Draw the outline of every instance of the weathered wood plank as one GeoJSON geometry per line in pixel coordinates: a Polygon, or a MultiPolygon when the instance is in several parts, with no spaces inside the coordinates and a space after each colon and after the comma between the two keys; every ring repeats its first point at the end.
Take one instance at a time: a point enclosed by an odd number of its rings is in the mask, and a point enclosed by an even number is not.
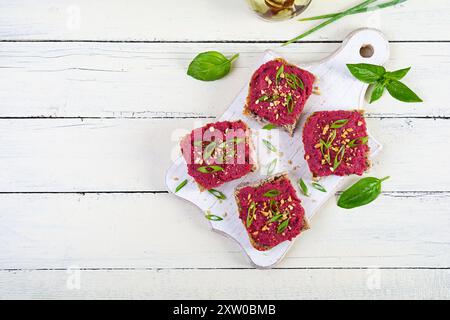
{"type": "MultiPolygon", "coordinates": [[[[28,119],[26,120],[0,120],[0,192],[57,191],[61,192],[94,191],[136,191],[165,190],[165,171],[179,152],[178,139],[193,128],[212,120],[186,119],[91,119],[87,120],[73,119],[28,119]]],[[[400,191],[449,191],[450,178],[442,169],[450,166],[450,158],[446,156],[446,151],[438,141],[450,140],[447,120],[413,119],[368,119],[368,125],[373,135],[383,144],[385,148],[375,160],[370,173],[377,176],[391,175],[392,179],[386,182],[385,190],[400,191]],[[440,165],[431,165],[438,159],[440,165]]]]}
{"type": "MultiPolygon", "coordinates": [[[[48,0],[42,1],[22,0],[3,1],[0,13],[0,39],[53,39],[66,40],[70,39],[107,40],[187,41],[210,40],[257,40],[287,40],[315,26],[318,22],[300,23],[294,20],[276,24],[266,23],[249,11],[245,0],[230,0],[223,2],[204,0],[191,0],[188,7],[178,1],[144,0],[135,0],[132,5],[119,0],[106,0],[93,2],[88,0],[48,0]]],[[[376,12],[348,17],[310,36],[305,40],[341,40],[352,30],[362,27],[373,27],[384,30],[391,40],[449,40],[447,31],[450,18],[450,6],[447,0],[435,0],[426,4],[419,0],[412,0],[395,8],[391,8],[376,12]]],[[[362,1],[314,1],[304,16],[329,13],[348,8],[362,1]]]]}
{"type": "MultiPolygon", "coordinates": [[[[251,267],[244,254],[236,243],[210,230],[209,223],[202,215],[198,208],[169,194],[6,194],[2,194],[0,201],[0,269],[68,268],[74,266],[85,268],[245,268],[251,267]]],[[[349,211],[336,207],[334,198],[330,200],[311,222],[311,229],[301,235],[278,268],[341,267],[450,267],[449,233],[450,221],[447,209],[450,205],[450,193],[391,193],[387,192],[371,205],[349,211]]]]}
{"type": "MultiPolygon", "coordinates": [[[[0,48],[0,117],[143,117],[151,118],[174,117],[213,117],[223,113],[237,94],[250,78],[257,65],[264,50],[271,48],[297,63],[316,61],[327,56],[340,46],[336,43],[314,43],[282,48],[277,44],[225,44],[219,43],[205,44],[81,43],[1,43],[0,48]],[[187,66],[197,53],[205,50],[218,50],[228,54],[240,52],[240,57],[236,62],[232,72],[223,80],[206,83],[195,80],[186,75],[187,66]]],[[[426,102],[419,104],[405,104],[393,99],[387,94],[378,102],[366,108],[370,115],[388,117],[450,117],[450,95],[448,90],[442,90],[442,83],[450,83],[450,74],[441,71],[450,68],[450,43],[393,43],[391,47],[391,59],[388,64],[389,70],[413,66],[405,80],[426,102]]]]}
{"type": "Polygon", "coordinates": [[[450,299],[450,270],[392,270],[364,269],[362,270],[275,270],[265,271],[243,270],[144,270],[122,271],[112,270],[82,271],[28,271],[0,272],[0,297],[7,299],[23,298],[34,299],[153,299],[305,299],[450,299]],[[267,279],[276,279],[276,281],[267,281],[267,279]]]}

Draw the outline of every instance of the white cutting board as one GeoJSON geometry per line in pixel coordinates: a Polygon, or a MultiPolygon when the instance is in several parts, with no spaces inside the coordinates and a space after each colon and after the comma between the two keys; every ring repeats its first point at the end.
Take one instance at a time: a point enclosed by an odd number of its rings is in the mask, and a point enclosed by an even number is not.
{"type": "MultiPolygon", "coordinates": [[[[311,228],[315,228],[311,218],[329,198],[334,197],[336,190],[345,177],[330,176],[320,180],[320,184],[326,188],[326,193],[318,191],[311,187],[312,176],[304,159],[304,151],[302,141],[302,129],[305,121],[310,113],[321,110],[345,110],[362,109],[364,104],[364,96],[368,85],[356,80],[347,69],[346,64],[351,63],[366,63],[382,65],[389,59],[389,43],[381,32],[376,29],[357,29],[347,37],[337,51],[325,59],[317,62],[301,63],[299,66],[313,73],[318,79],[317,85],[320,89],[321,95],[312,94],[305,106],[304,112],[292,138],[286,132],[280,129],[268,130],[261,130],[263,125],[247,117],[242,114],[249,86],[244,87],[228,109],[217,121],[241,119],[247,123],[254,133],[253,140],[256,146],[259,170],[242,178],[225,184],[217,189],[221,191],[227,196],[227,200],[219,200],[206,191],[200,192],[197,185],[187,173],[186,163],[182,157],[178,158],[168,170],[166,176],[166,185],[172,193],[181,181],[188,179],[189,183],[175,194],[197,205],[202,211],[223,217],[223,221],[211,221],[212,229],[228,236],[238,242],[252,263],[258,268],[270,268],[280,261],[292,245],[294,241],[286,241],[267,251],[257,251],[251,244],[247,233],[238,215],[237,205],[234,198],[234,190],[237,185],[243,182],[254,181],[267,178],[267,166],[273,159],[277,158],[277,165],[273,173],[277,173],[287,171],[294,185],[298,189],[297,182],[300,177],[308,184],[310,193],[309,198],[298,192],[311,228]],[[371,58],[365,58],[360,55],[360,47],[370,45],[375,49],[371,58]],[[261,139],[267,139],[275,146],[282,155],[271,152],[262,144],[261,139]]],[[[263,63],[281,56],[272,51],[266,51],[259,62],[255,62],[255,70],[263,63]]],[[[381,149],[381,145],[369,134],[370,157],[375,156],[381,149]]],[[[302,239],[302,233],[296,239],[302,239]]],[[[184,218],[181,211],[180,219],[184,218]]]]}

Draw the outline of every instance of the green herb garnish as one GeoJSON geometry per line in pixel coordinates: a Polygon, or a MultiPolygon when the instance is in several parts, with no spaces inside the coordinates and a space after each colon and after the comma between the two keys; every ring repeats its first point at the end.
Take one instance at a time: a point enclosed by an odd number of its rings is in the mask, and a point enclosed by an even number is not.
{"type": "Polygon", "coordinates": [[[233,61],[238,58],[239,54],[235,54],[229,59],[219,52],[215,51],[207,51],[209,52],[204,52],[197,55],[190,64],[188,68],[187,74],[199,80],[206,81],[211,81],[216,80],[222,78],[229,73],[233,61]]]}
{"type": "Polygon", "coordinates": [[[254,202],[252,202],[249,207],[248,210],[247,214],[246,223],[247,228],[249,228],[253,222],[254,218],[254,215],[256,211],[256,203],[254,202]]]}
{"type": "Polygon", "coordinates": [[[275,95],[271,96],[264,95],[262,96],[255,101],[262,102],[272,102],[278,99],[279,97],[279,95],[275,95]]]}
{"type": "Polygon", "coordinates": [[[306,184],[301,177],[298,182],[299,185],[303,194],[306,196],[309,196],[308,192],[308,188],[306,184]]]}
{"type": "Polygon", "coordinates": [[[285,73],[285,77],[288,85],[294,90],[295,90],[299,88],[304,89],[304,85],[302,81],[297,75],[293,74],[285,73]]]}
{"type": "Polygon", "coordinates": [[[372,11],[389,7],[407,1],[405,0],[395,0],[385,3],[369,7],[368,6],[378,0],[367,0],[360,3],[360,4],[342,12],[334,13],[323,15],[307,18],[300,19],[299,21],[303,21],[324,19],[328,19],[320,24],[313,28],[290,40],[282,45],[285,46],[291,43],[295,42],[332,23],[348,15],[372,11]]]}
{"type": "Polygon", "coordinates": [[[342,145],[336,155],[334,160],[333,171],[337,169],[340,165],[341,164],[344,157],[345,151],[345,145],[342,145]]]}
{"type": "Polygon", "coordinates": [[[277,160],[276,158],[271,161],[271,162],[268,166],[267,174],[270,175],[273,173],[277,164],[277,160]]]}
{"type": "Polygon", "coordinates": [[[405,102],[424,102],[421,98],[403,83],[398,80],[402,79],[407,74],[410,68],[406,68],[391,72],[387,71],[384,67],[370,64],[360,63],[362,64],[347,64],[347,66],[353,76],[363,82],[370,84],[369,89],[371,92],[370,103],[371,103],[379,99],[382,95],[385,89],[387,89],[391,96],[400,101],[405,102]]]}
{"type": "Polygon", "coordinates": [[[273,130],[271,129],[277,128],[277,126],[273,124],[266,124],[266,125],[262,127],[262,129],[267,130],[273,130]]]}
{"type": "MultiPolygon", "coordinates": [[[[399,4],[408,1],[406,0],[394,0],[389,2],[388,2],[377,5],[370,7],[365,7],[351,12],[350,15],[355,14],[363,13],[385,8],[399,4]]],[[[319,20],[331,18],[337,15],[342,12],[337,12],[339,13],[334,13],[304,18],[299,19],[298,21],[306,21],[319,20]]]]}
{"type": "Polygon", "coordinates": [[[322,192],[327,192],[327,191],[323,186],[316,182],[312,182],[312,186],[316,189],[322,192]]]}
{"type": "Polygon", "coordinates": [[[214,165],[209,165],[207,166],[202,166],[197,168],[197,171],[204,173],[211,173],[219,171],[223,171],[224,170],[223,167],[214,165]]]}
{"type": "Polygon", "coordinates": [[[355,147],[366,144],[368,142],[368,138],[366,135],[365,137],[361,137],[351,140],[348,144],[348,146],[352,148],[355,147]]]}
{"type": "Polygon", "coordinates": [[[277,152],[277,148],[270,143],[271,142],[265,139],[262,139],[263,144],[271,151],[273,152],[277,152]]]}
{"type": "Polygon", "coordinates": [[[347,119],[339,119],[341,120],[337,120],[333,122],[330,126],[331,129],[336,129],[340,128],[344,126],[348,123],[349,120],[347,119]]]}
{"type": "Polygon", "coordinates": [[[285,220],[281,223],[280,224],[277,229],[277,233],[281,233],[288,227],[290,220],[290,218],[289,218],[285,220]]]}
{"type": "Polygon", "coordinates": [[[343,192],[339,198],[337,205],[342,208],[349,209],[365,205],[373,201],[378,197],[381,192],[381,183],[389,178],[389,176],[382,179],[372,177],[368,177],[361,179],[349,188],[343,192]]]}
{"type": "Polygon", "coordinates": [[[176,193],[184,187],[188,182],[188,180],[186,179],[183,181],[176,187],[175,192],[176,193]]]}
{"type": "Polygon", "coordinates": [[[209,189],[208,192],[215,196],[218,199],[222,200],[226,199],[226,197],[221,191],[214,189],[209,189]]]}
{"type": "Polygon", "coordinates": [[[275,222],[279,220],[283,217],[284,214],[278,214],[274,216],[269,220],[269,223],[275,222]]]}
{"type": "Polygon", "coordinates": [[[193,142],[194,146],[201,147],[203,145],[203,141],[202,140],[198,140],[193,142]]]}
{"type": "Polygon", "coordinates": [[[203,154],[203,158],[205,161],[210,158],[215,149],[217,145],[218,144],[214,141],[211,141],[205,148],[203,154]]]}
{"type": "Polygon", "coordinates": [[[223,220],[223,218],[219,216],[212,214],[208,214],[204,216],[206,217],[205,218],[212,221],[219,221],[223,220]]]}
{"type": "Polygon", "coordinates": [[[278,69],[276,75],[276,80],[275,78],[276,85],[278,85],[279,79],[281,75],[282,73],[283,75],[284,69],[284,65],[282,64],[278,69]]]}
{"type": "Polygon", "coordinates": [[[273,190],[270,190],[265,193],[264,194],[265,197],[274,197],[280,194],[280,191],[275,189],[271,189],[273,190]]]}
{"type": "Polygon", "coordinates": [[[297,41],[303,38],[324,27],[350,14],[355,11],[368,6],[370,4],[376,1],[377,0],[366,0],[358,5],[351,8],[345,11],[339,13],[315,27],[290,40],[283,44],[283,46],[285,46],[289,44],[297,41]]]}
{"type": "Polygon", "coordinates": [[[286,105],[288,112],[288,113],[292,113],[294,107],[294,103],[293,99],[291,95],[288,95],[286,99],[286,105]]]}

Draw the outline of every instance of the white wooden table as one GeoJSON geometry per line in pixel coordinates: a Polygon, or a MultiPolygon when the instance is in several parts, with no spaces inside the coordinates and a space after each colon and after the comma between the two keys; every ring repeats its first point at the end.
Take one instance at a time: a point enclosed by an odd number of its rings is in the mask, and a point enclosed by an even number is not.
{"type": "MultiPolygon", "coordinates": [[[[213,1],[209,0],[177,1],[138,0],[125,2],[117,0],[14,0],[0,0],[0,298],[338,298],[450,298],[450,153],[447,148],[450,137],[450,37],[450,2],[446,0],[421,1],[411,0],[398,8],[346,18],[310,36],[300,43],[280,49],[280,43],[315,24],[291,21],[274,24],[261,21],[249,11],[244,0],[213,1]],[[367,108],[368,124],[372,133],[385,146],[369,174],[376,176],[391,175],[380,198],[371,205],[350,211],[340,210],[332,199],[313,220],[311,229],[303,235],[276,270],[253,270],[236,243],[209,230],[208,223],[196,207],[167,193],[164,183],[165,171],[176,151],[178,138],[188,130],[212,120],[223,112],[249,78],[258,58],[265,49],[274,49],[295,62],[318,60],[335,50],[343,38],[354,29],[366,26],[378,28],[391,40],[391,57],[387,68],[414,67],[405,80],[426,102],[407,106],[387,96],[367,108]],[[185,74],[187,65],[198,52],[208,50],[241,54],[232,72],[222,80],[210,83],[196,81],[185,74]]],[[[346,8],[359,1],[314,0],[307,16],[346,8]]]]}

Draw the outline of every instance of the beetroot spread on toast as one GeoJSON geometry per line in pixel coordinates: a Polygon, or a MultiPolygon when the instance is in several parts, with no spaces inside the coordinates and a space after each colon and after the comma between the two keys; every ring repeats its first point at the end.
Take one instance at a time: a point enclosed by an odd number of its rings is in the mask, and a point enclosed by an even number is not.
{"type": "Polygon", "coordinates": [[[254,168],[253,160],[251,156],[252,146],[250,135],[250,130],[244,122],[239,120],[234,122],[226,121],[210,123],[200,128],[195,129],[181,140],[181,149],[183,156],[187,163],[188,173],[199,185],[201,189],[209,189],[217,187],[226,182],[237,179],[251,172],[254,168]]]}
{"type": "Polygon", "coordinates": [[[266,180],[254,185],[240,187],[236,190],[235,195],[239,210],[239,216],[248,232],[252,245],[259,250],[267,250],[286,240],[291,240],[297,236],[303,229],[307,229],[304,210],[298,197],[287,175],[283,174],[266,180]]]}
{"type": "Polygon", "coordinates": [[[280,126],[295,126],[305,105],[306,101],[312,92],[315,79],[311,73],[288,63],[282,59],[275,59],[264,64],[258,68],[251,78],[245,113],[261,118],[273,124],[280,126]]]}
{"type": "Polygon", "coordinates": [[[369,148],[367,144],[368,140],[368,136],[365,119],[360,111],[323,111],[313,113],[307,120],[303,130],[303,141],[306,159],[313,176],[318,177],[333,175],[343,176],[353,174],[361,175],[368,169],[369,165],[368,156],[369,148]]]}

